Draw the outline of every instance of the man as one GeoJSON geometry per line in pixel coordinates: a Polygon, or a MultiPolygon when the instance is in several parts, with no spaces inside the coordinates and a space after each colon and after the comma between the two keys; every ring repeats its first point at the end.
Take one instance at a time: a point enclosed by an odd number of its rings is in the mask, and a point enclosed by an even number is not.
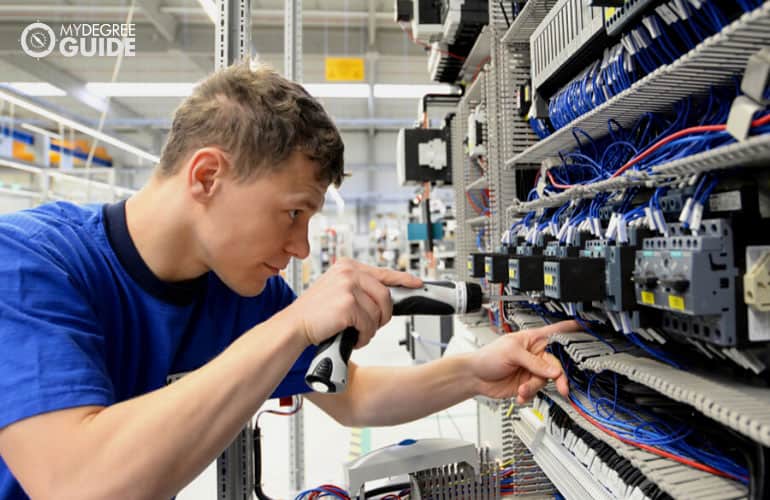
{"type": "MultiPolygon", "coordinates": [[[[346,260],[334,266],[297,300],[278,273],[291,259],[308,257],[308,219],[321,208],[328,185],[341,183],[343,146],[338,132],[320,105],[301,88],[270,70],[241,64],[211,75],[179,106],[156,172],[144,188],[125,202],[93,208],[58,203],[0,217],[0,457],[0,498],[169,498],[190,481],[224,449],[268,397],[309,392],[302,378],[318,343],[351,325],[359,330],[361,348],[392,315],[387,285],[421,286],[419,278],[346,260]],[[179,380],[167,386],[168,374],[189,372],[179,380]]],[[[504,337],[471,355],[450,357],[423,366],[395,369],[350,366],[348,391],[338,395],[309,394],[307,398],[344,425],[390,425],[422,417],[478,394],[527,400],[551,377],[566,395],[566,380],[557,361],[543,352],[549,333],[574,329],[570,323],[504,337]]]]}

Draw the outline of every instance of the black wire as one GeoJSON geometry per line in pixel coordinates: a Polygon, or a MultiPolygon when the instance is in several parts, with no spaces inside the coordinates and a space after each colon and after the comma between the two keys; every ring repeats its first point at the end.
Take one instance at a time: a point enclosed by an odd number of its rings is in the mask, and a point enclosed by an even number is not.
{"type": "Polygon", "coordinates": [[[261,480],[261,431],[256,421],[253,430],[253,469],[254,493],[259,500],[273,500],[262,491],[261,480]]]}
{"type": "Polygon", "coordinates": [[[370,498],[392,492],[396,491],[400,491],[411,488],[411,483],[398,483],[384,486],[365,492],[364,498],[370,498]]]}
{"type": "Polygon", "coordinates": [[[499,5],[501,9],[505,19],[508,28],[511,24],[508,17],[502,0],[499,0],[499,5]]]}

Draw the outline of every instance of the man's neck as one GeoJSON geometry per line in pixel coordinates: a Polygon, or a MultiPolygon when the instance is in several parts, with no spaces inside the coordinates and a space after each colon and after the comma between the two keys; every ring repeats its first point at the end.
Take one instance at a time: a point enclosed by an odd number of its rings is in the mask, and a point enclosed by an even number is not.
{"type": "Polygon", "coordinates": [[[208,271],[199,255],[198,248],[189,219],[189,211],[185,208],[177,190],[172,181],[163,181],[153,178],[148,184],[126,201],[126,221],[130,236],[142,259],[152,272],[162,281],[177,282],[196,278],[208,271]]]}

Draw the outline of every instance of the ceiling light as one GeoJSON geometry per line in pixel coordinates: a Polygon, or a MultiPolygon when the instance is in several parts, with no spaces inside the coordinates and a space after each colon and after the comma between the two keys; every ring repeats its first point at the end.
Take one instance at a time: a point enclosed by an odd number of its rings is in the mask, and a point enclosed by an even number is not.
{"type": "Polygon", "coordinates": [[[156,82],[93,82],[85,84],[87,89],[91,93],[104,97],[186,97],[191,95],[192,91],[196,84],[194,83],[174,82],[170,83],[156,82]]]}
{"type": "Polygon", "coordinates": [[[41,97],[66,96],[67,94],[65,91],[47,82],[5,82],[0,84],[7,86],[16,91],[30,96],[41,97]]]}
{"type": "Polygon", "coordinates": [[[5,91],[0,90],[0,98],[6,101],[40,116],[54,121],[66,127],[74,129],[84,134],[122,150],[155,163],[159,163],[159,157],[107,134],[55,113],[25,100],[5,91]]]}
{"type": "Polygon", "coordinates": [[[406,84],[374,84],[373,94],[375,98],[420,98],[427,94],[432,93],[445,94],[456,93],[456,89],[453,85],[445,84],[414,85],[406,84]]]}
{"type": "Polygon", "coordinates": [[[303,87],[313,96],[319,98],[367,98],[369,95],[369,84],[333,84],[321,83],[319,84],[303,84],[303,87]]]}

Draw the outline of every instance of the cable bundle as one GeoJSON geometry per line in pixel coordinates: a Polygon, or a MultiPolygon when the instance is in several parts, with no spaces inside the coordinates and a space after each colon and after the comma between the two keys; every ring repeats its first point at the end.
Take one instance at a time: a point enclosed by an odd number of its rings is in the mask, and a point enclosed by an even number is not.
{"type": "Polygon", "coordinates": [[[331,497],[341,500],[351,500],[349,494],[341,488],[337,486],[329,484],[325,484],[315,488],[310,489],[300,492],[295,498],[295,500],[313,500],[318,498],[331,497]]]}
{"type": "Polygon", "coordinates": [[[712,35],[721,31],[729,23],[726,11],[737,14],[748,12],[760,6],[762,0],[742,0],[733,5],[720,6],[718,0],[701,0],[694,2],[671,0],[660,5],[651,13],[641,19],[640,23],[622,35],[618,44],[605,49],[602,59],[594,62],[552,97],[548,105],[549,121],[530,116],[530,126],[540,138],[544,138],[632,86],[635,82],[664,65],[670,64],[712,35]]]}
{"type": "MultiPolygon", "coordinates": [[[[595,142],[584,130],[577,128],[573,130],[578,148],[570,153],[560,153],[562,164],[549,170],[547,174],[550,184],[545,187],[545,192],[556,192],[581,184],[588,184],[617,177],[630,169],[651,173],[654,166],[673,161],[735,142],[734,138],[726,131],[726,122],[732,100],[737,94],[736,89],[713,89],[706,99],[687,98],[674,105],[674,115],[670,117],[648,113],[639,118],[631,128],[626,130],[613,120],[608,121],[608,137],[595,142]],[[580,136],[587,138],[587,143],[581,142],[580,136]]],[[[758,135],[770,132],[770,116],[765,110],[752,124],[751,135],[758,135]]]]}
{"type": "Polygon", "coordinates": [[[553,348],[561,358],[570,382],[570,404],[586,419],[601,430],[626,443],[697,469],[747,484],[749,475],[747,468],[731,457],[737,450],[721,449],[704,434],[704,429],[694,427],[692,418],[686,408],[671,403],[642,386],[631,382],[620,383],[617,374],[605,372],[589,375],[571,366],[561,346],[555,344],[553,348]],[[650,403],[644,406],[652,407],[653,411],[643,410],[628,394],[636,394],[650,403]],[[665,419],[660,414],[667,414],[665,419]]]}
{"type": "Polygon", "coordinates": [[[490,212],[489,189],[481,189],[481,200],[480,200],[470,193],[472,191],[466,191],[466,197],[469,203],[475,212],[479,215],[489,216],[490,212]]]}

